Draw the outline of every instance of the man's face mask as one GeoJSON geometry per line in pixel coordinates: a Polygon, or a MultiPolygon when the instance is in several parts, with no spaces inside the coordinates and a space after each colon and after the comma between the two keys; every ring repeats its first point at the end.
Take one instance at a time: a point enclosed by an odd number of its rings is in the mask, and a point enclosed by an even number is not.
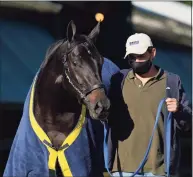
{"type": "Polygon", "coordinates": [[[130,65],[134,72],[140,75],[142,75],[148,72],[150,69],[152,65],[151,56],[148,60],[141,62],[136,62],[136,58],[135,58],[131,56],[130,55],[128,60],[130,65]]]}

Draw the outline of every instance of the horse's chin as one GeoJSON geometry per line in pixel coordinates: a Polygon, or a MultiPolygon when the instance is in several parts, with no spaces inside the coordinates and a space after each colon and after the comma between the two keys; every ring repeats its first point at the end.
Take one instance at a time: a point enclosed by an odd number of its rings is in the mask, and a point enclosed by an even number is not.
{"type": "Polygon", "coordinates": [[[95,111],[93,110],[89,110],[89,113],[92,119],[104,121],[107,120],[109,113],[108,111],[104,111],[99,114],[95,111]]]}

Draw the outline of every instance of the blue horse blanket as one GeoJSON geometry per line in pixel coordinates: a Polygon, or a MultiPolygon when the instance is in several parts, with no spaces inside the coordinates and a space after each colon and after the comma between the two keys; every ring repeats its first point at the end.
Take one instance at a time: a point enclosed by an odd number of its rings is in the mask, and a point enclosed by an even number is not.
{"type": "MultiPolygon", "coordinates": [[[[103,158],[101,154],[101,145],[97,144],[98,143],[97,139],[99,134],[96,134],[97,131],[95,125],[97,122],[86,116],[86,108],[83,104],[81,114],[78,123],[74,129],[65,140],[62,145],[60,149],[57,151],[52,147],[51,142],[46,134],[43,130],[38,124],[34,116],[33,111],[33,102],[34,92],[35,78],[26,98],[24,105],[23,114],[15,137],[13,142],[9,156],[4,173],[3,177],[27,177],[38,176],[43,177],[52,176],[56,176],[56,161],[58,161],[60,168],[62,172],[63,176],[68,177],[72,176],[75,177],[92,177],[96,176],[98,177],[103,176],[103,158]],[[96,132],[92,128],[95,127],[96,132]]],[[[104,83],[108,91],[110,79],[113,74],[119,70],[117,66],[113,63],[107,59],[105,59],[105,63],[103,65],[102,75],[104,83]]]]}

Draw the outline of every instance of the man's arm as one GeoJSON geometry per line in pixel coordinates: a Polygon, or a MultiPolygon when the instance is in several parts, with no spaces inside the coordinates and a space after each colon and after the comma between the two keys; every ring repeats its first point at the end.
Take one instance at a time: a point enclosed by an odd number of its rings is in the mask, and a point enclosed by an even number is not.
{"type": "Polygon", "coordinates": [[[177,123],[177,127],[181,130],[186,131],[190,130],[192,126],[192,110],[190,106],[189,100],[188,100],[184,89],[180,79],[179,80],[179,85],[178,83],[179,91],[179,107],[177,112],[175,113],[174,114],[174,118],[175,118],[177,123]]]}

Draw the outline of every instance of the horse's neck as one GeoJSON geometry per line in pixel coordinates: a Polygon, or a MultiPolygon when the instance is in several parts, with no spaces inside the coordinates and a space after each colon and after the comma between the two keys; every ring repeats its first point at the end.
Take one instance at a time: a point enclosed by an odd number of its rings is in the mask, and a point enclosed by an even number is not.
{"type": "Polygon", "coordinates": [[[72,131],[76,124],[80,115],[81,107],[81,105],[79,105],[77,100],[73,97],[65,90],[64,89],[61,82],[55,83],[57,77],[58,77],[56,73],[51,70],[47,69],[49,71],[42,72],[41,71],[37,80],[35,89],[34,106],[34,111],[35,117],[37,121],[42,128],[47,134],[51,140],[55,147],[59,147],[67,136],[72,131]]]}

